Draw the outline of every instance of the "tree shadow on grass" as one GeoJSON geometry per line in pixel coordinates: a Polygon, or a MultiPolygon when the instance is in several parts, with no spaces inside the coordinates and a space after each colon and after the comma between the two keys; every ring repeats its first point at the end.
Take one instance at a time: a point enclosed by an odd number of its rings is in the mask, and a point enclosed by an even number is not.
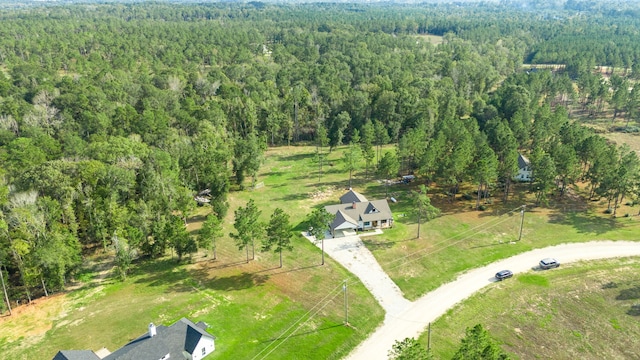
{"type": "Polygon", "coordinates": [[[290,193],[288,194],[283,196],[273,200],[275,201],[279,201],[283,202],[294,201],[308,200],[309,199],[309,195],[305,193],[290,193]]]}
{"type": "Polygon", "coordinates": [[[580,212],[557,212],[549,215],[549,222],[552,223],[572,226],[580,233],[587,233],[600,235],[622,226],[612,218],[604,218],[580,212]]]}
{"type": "Polygon", "coordinates": [[[634,316],[640,316],[640,304],[635,304],[631,306],[631,308],[625,312],[629,315],[634,316]]]}
{"type": "Polygon", "coordinates": [[[640,286],[636,286],[636,287],[625,289],[620,291],[620,292],[616,298],[616,300],[629,300],[640,299],[640,286]]]}
{"type": "MultiPolygon", "coordinates": [[[[392,241],[388,241],[368,240],[362,240],[362,241],[366,248],[370,250],[371,251],[382,250],[386,250],[391,248],[395,246],[396,242],[392,241]]],[[[414,240],[412,239],[407,239],[410,240],[414,240]]],[[[402,241],[406,241],[408,240],[404,240],[402,241]]]]}
{"type": "Polygon", "coordinates": [[[224,291],[241,290],[263,285],[270,277],[267,275],[260,275],[244,272],[240,274],[223,277],[215,277],[203,283],[204,286],[211,289],[224,291]]]}
{"type": "Polygon", "coordinates": [[[267,275],[267,276],[271,276],[276,275],[300,271],[317,267],[322,266],[321,264],[314,264],[316,265],[311,265],[298,268],[291,269],[285,270],[282,268],[278,267],[260,270],[255,272],[254,274],[255,274],[272,271],[275,271],[267,275]],[[280,271],[276,271],[273,270],[282,270],[280,271]]]}
{"type": "Polygon", "coordinates": [[[314,153],[299,153],[297,154],[280,156],[280,161],[289,161],[298,162],[305,159],[313,158],[317,155],[314,153]]]}
{"type": "Polygon", "coordinates": [[[190,274],[183,266],[179,266],[174,259],[156,259],[154,260],[146,261],[136,267],[132,275],[141,277],[134,283],[150,286],[169,286],[168,291],[175,292],[185,292],[192,291],[192,287],[184,282],[190,278],[190,274]]]}

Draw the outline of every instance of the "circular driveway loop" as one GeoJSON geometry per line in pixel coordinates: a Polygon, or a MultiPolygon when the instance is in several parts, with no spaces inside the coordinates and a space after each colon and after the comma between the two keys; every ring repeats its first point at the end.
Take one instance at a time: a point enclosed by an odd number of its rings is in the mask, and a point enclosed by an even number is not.
{"type": "Polygon", "coordinates": [[[494,274],[498,271],[505,269],[512,270],[514,274],[536,269],[539,260],[548,257],[554,257],[562,264],[576,261],[631,256],[640,256],[640,242],[620,241],[597,241],[593,242],[565,244],[529,251],[461,274],[457,279],[430,292],[413,302],[404,298],[399,288],[385,273],[357,235],[340,238],[324,240],[325,252],[358,277],[378,301],[386,313],[385,320],[381,326],[345,358],[351,360],[386,360],[388,352],[396,340],[419,336],[430,322],[434,321],[459,302],[469,297],[477,291],[495,281],[494,274]]]}

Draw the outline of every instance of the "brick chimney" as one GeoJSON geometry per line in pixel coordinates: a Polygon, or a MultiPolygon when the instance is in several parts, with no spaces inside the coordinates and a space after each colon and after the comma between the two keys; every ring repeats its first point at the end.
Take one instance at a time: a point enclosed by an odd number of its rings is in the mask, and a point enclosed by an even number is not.
{"type": "Polygon", "coordinates": [[[352,208],[355,209],[356,209],[356,202],[354,202],[356,201],[352,202],[352,208]]]}

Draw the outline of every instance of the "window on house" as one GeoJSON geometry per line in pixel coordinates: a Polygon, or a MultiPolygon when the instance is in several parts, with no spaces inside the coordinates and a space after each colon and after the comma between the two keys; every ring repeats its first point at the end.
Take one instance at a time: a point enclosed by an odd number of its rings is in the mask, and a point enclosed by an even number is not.
{"type": "Polygon", "coordinates": [[[387,222],[386,218],[385,220],[384,218],[382,221],[381,219],[381,224],[386,224],[387,222]]]}
{"type": "Polygon", "coordinates": [[[364,226],[370,226],[370,222],[364,222],[364,226]]]}

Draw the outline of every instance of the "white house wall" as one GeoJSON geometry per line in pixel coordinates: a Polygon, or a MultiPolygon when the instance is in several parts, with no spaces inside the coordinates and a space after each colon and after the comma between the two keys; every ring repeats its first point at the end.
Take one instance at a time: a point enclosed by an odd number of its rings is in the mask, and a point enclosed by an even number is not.
{"type": "Polygon", "coordinates": [[[195,348],[194,352],[191,357],[192,360],[199,360],[205,357],[209,354],[215,350],[215,346],[214,339],[202,336],[195,348]],[[203,357],[203,351],[203,347],[205,350],[205,354],[203,357]]]}

